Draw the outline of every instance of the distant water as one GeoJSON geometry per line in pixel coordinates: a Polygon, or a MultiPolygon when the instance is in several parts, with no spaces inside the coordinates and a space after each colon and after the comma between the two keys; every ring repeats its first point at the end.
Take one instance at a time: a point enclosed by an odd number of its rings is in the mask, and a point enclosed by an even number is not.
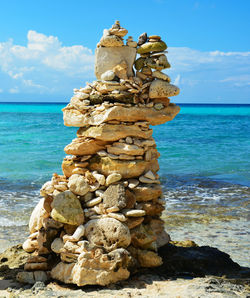
{"type": "MultiPolygon", "coordinates": [[[[158,150],[162,154],[159,160],[160,166],[160,174],[166,201],[166,210],[163,215],[167,229],[174,240],[192,239],[200,245],[213,245],[229,253],[233,259],[243,265],[249,265],[248,253],[249,243],[249,230],[250,164],[250,105],[181,105],[181,112],[174,120],[163,125],[153,127],[158,150]]],[[[67,104],[28,104],[0,103],[0,252],[6,246],[23,240],[27,234],[27,224],[31,211],[39,199],[39,189],[44,182],[50,179],[54,172],[61,173],[60,165],[65,154],[63,149],[76,135],[77,128],[64,127],[61,109],[67,104]]]]}

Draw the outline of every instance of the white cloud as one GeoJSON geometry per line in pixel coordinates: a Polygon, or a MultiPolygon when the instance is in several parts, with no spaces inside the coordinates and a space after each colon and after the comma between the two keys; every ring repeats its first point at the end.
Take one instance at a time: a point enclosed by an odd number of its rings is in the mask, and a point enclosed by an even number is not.
{"type": "Polygon", "coordinates": [[[18,87],[13,87],[15,88],[10,88],[9,91],[11,94],[15,94],[20,92],[19,91],[18,87]]]}
{"type": "MultiPolygon", "coordinates": [[[[46,101],[48,98],[52,99],[56,96],[60,97],[63,101],[72,95],[72,88],[77,88],[84,85],[86,80],[90,81],[94,79],[94,54],[90,49],[81,45],[64,46],[57,36],[49,36],[30,30],[27,35],[27,42],[25,46],[16,44],[11,39],[6,42],[0,42],[0,85],[1,99],[7,91],[12,94],[20,94],[24,100],[23,94],[30,94],[32,99],[38,96],[46,101]]],[[[249,99],[250,89],[250,77],[249,73],[250,65],[250,52],[245,52],[201,51],[186,47],[169,47],[168,58],[172,68],[165,71],[171,76],[173,82],[181,88],[181,94],[173,100],[192,102],[202,100],[208,102],[215,99],[245,101],[249,99]]]]}
{"type": "Polygon", "coordinates": [[[53,36],[49,36],[30,30],[27,35],[27,46],[16,45],[11,39],[6,42],[0,42],[0,87],[7,87],[10,93],[25,93],[54,94],[68,94],[74,87],[78,87],[83,84],[84,80],[93,78],[94,74],[94,56],[91,50],[81,45],[63,46],[57,37],[53,36]]]}
{"type": "Polygon", "coordinates": [[[178,101],[195,101],[202,100],[208,102],[216,102],[222,100],[230,102],[250,102],[249,93],[250,95],[250,77],[249,73],[250,65],[250,52],[244,52],[200,51],[185,47],[170,47],[168,50],[168,58],[171,65],[171,69],[165,71],[173,78],[174,83],[179,84],[181,91],[180,95],[178,97],[178,101]]]}

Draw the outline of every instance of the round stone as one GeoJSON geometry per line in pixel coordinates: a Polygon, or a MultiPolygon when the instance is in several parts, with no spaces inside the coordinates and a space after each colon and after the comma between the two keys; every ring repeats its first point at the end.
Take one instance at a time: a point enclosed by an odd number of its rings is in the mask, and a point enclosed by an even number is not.
{"type": "Polygon", "coordinates": [[[101,75],[101,80],[106,81],[112,81],[114,79],[115,75],[115,74],[112,70],[108,70],[101,75]]]}
{"type": "Polygon", "coordinates": [[[103,246],[107,251],[111,251],[120,247],[127,248],[131,242],[131,237],[130,232],[127,226],[116,219],[112,218],[102,218],[98,219],[91,220],[85,225],[86,230],[85,234],[88,240],[91,244],[99,246],[103,246]]]}

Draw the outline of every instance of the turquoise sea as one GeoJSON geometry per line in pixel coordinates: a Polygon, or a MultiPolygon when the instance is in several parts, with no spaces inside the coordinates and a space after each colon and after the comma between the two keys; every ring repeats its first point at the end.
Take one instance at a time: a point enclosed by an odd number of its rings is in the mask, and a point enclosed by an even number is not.
{"type": "MultiPolygon", "coordinates": [[[[210,245],[215,246],[230,254],[234,260],[243,265],[249,265],[249,222],[250,218],[249,209],[250,185],[250,105],[185,105],[181,105],[181,112],[174,120],[163,125],[153,127],[155,140],[160,154],[160,174],[166,201],[166,210],[163,215],[166,225],[166,229],[174,240],[192,239],[200,245],[210,245]]],[[[67,104],[52,104],[0,103],[0,252],[7,246],[24,240],[27,234],[27,224],[31,211],[39,199],[39,189],[43,183],[50,179],[54,172],[61,173],[60,165],[65,154],[63,148],[75,137],[77,128],[64,127],[61,109],[67,104]]]]}

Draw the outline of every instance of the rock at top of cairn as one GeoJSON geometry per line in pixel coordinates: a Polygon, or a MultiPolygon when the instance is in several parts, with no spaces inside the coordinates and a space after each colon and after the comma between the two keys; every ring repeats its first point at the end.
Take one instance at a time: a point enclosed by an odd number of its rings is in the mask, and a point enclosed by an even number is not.
{"type": "Polygon", "coordinates": [[[107,80],[113,80],[116,75],[121,79],[126,79],[134,75],[133,70],[133,65],[136,55],[136,50],[137,44],[130,35],[127,40],[126,45],[124,45],[123,37],[128,33],[127,29],[120,26],[120,22],[116,21],[114,25],[109,29],[104,29],[102,38],[98,44],[95,54],[95,74],[97,79],[106,81],[107,80]],[[122,72],[116,73],[118,72],[117,68],[126,73],[121,76],[118,75],[122,72]],[[116,72],[113,70],[116,66],[116,72]]]}

